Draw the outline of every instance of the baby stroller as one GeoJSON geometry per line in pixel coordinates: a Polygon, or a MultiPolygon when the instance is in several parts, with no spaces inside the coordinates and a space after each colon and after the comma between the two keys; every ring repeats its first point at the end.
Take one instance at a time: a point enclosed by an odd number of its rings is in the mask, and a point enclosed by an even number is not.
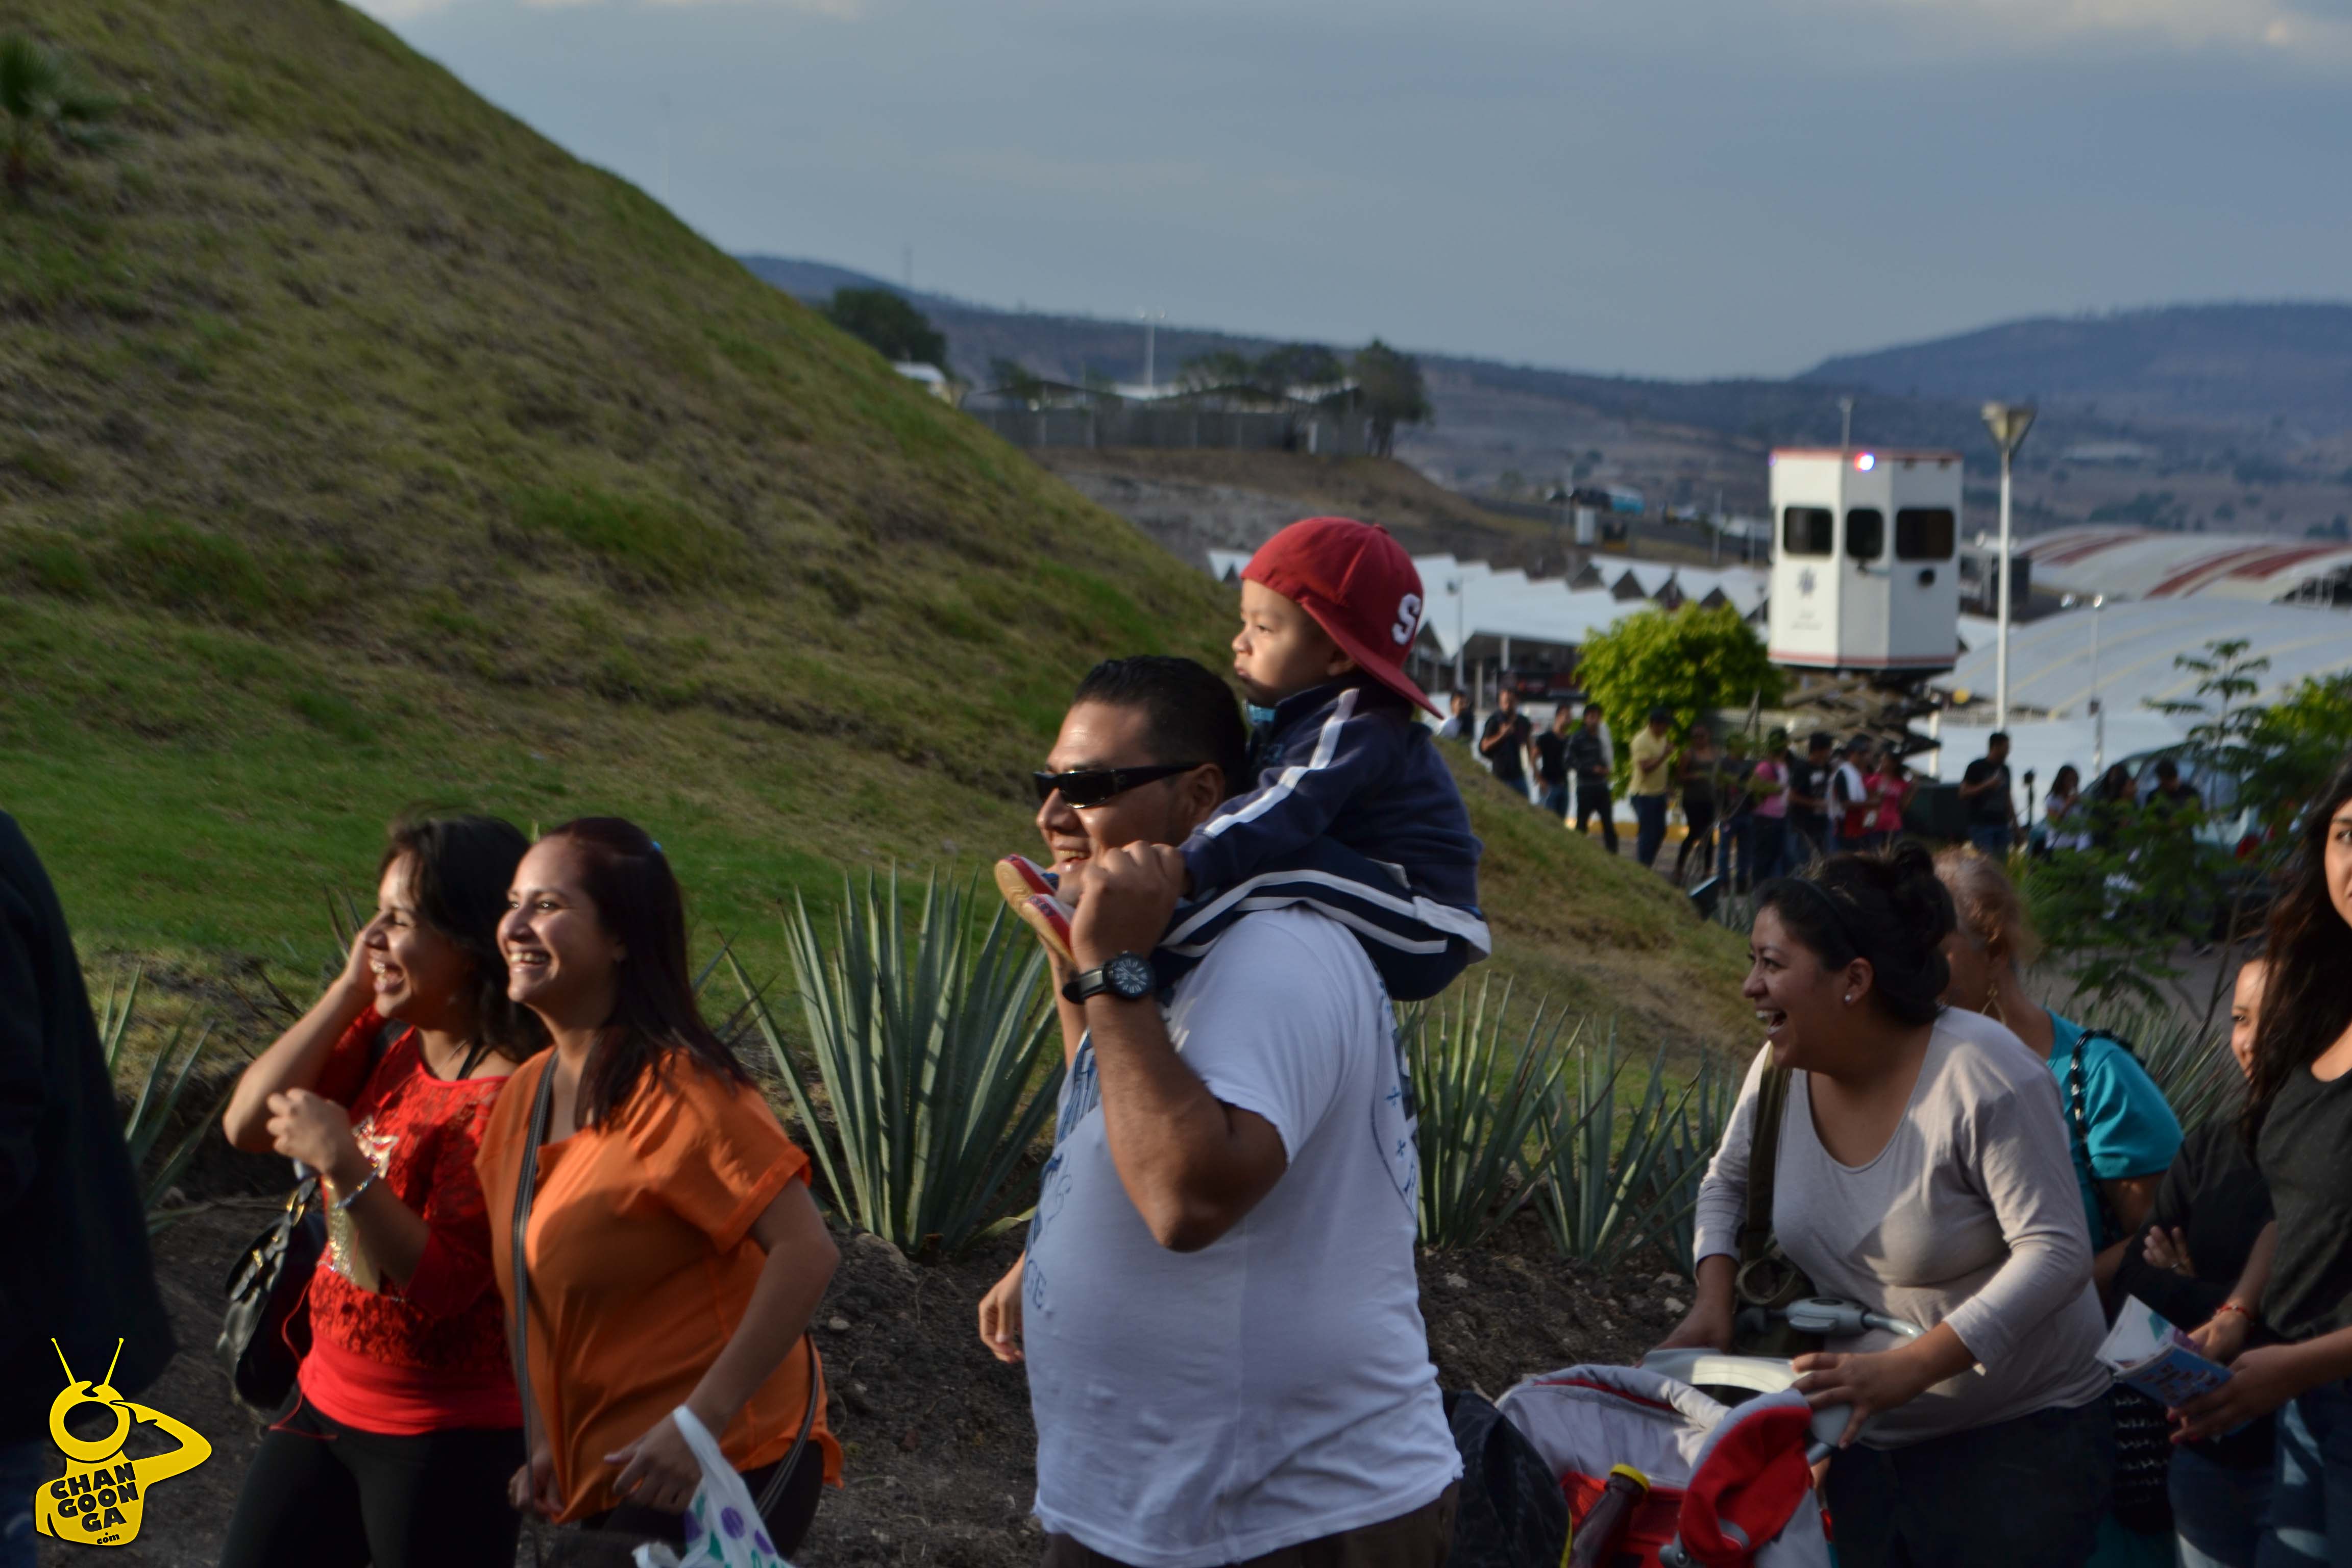
{"type": "MultiPolygon", "coordinates": [[[[1619,1467],[1630,1467],[1649,1482],[1604,1561],[1608,1568],[1831,1568],[1834,1563],[1811,1466],[1829,1454],[1848,1421],[1843,1406],[1814,1411],[1791,1385],[1796,1375],[1785,1359],[1726,1355],[1706,1351],[1653,1352],[1636,1367],[1579,1365],[1529,1378],[1510,1388],[1495,1407],[1527,1438],[1565,1492],[1570,1520],[1581,1528],[1619,1467]]],[[[1873,1328],[1916,1337],[1918,1328],[1841,1300],[1816,1299],[1794,1303],[1782,1313],[1799,1331],[1846,1339],[1873,1328]]]]}

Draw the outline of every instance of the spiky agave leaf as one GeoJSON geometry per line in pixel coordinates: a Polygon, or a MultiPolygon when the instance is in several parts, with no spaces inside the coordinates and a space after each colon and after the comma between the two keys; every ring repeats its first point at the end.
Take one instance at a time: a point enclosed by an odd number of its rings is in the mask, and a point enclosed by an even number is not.
{"type": "Polygon", "coordinates": [[[787,917],[787,944],[798,982],[815,1076],[832,1116],[824,1120],[767,1005],[736,966],[752,1022],[774,1058],[821,1172],[854,1222],[909,1251],[957,1255],[996,1226],[1013,1200],[1013,1177],[1054,1106],[1063,1069],[1045,988],[1045,961],[1002,910],[976,932],[969,895],[927,877],[910,942],[896,868],[886,882],[870,871],[862,889],[849,883],[827,931],[799,900],[787,917]]]}

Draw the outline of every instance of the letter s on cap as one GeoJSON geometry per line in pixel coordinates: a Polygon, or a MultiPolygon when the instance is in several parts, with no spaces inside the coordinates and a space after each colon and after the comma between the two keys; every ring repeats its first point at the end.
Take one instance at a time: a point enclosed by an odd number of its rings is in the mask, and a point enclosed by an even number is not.
{"type": "Polygon", "coordinates": [[[1416,631],[1423,603],[1419,595],[1406,594],[1399,602],[1396,623],[1391,631],[1392,639],[1400,646],[1410,645],[1416,631]]]}

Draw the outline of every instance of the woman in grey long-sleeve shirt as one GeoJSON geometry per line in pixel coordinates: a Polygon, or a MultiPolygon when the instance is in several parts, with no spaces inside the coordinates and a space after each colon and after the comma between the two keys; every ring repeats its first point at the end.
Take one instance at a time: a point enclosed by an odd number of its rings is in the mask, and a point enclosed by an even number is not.
{"type": "Polygon", "coordinates": [[[1801,1387],[1819,1405],[1851,1405],[1856,1417],[1826,1482],[1843,1565],[2000,1563],[2002,1568],[2072,1568],[2091,1551],[2113,1461],[2106,1374],[2095,1358],[2105,1325],[2090,1280],[2091,1256],[2054,1081],[2021,1042],[1994,1021],[1937,1006],[1946,973],[1937,947],[1954,918],[1926,851],[1908,844],[1885,856],[1836,856],[1811,880],[1781,879],[1759,890],[1746,988],[1769,1032],[1697,1202],[1698,1303],[1666,1343],[1727,1345],[1759,1087],[1768,1064],[1792,1068],[1775,1168],[1772,1220],[1780,1248],[1819,1289],[1927,1328],[1914,1342],[1876,1334],[1797,1360],[1801,1387]]]}

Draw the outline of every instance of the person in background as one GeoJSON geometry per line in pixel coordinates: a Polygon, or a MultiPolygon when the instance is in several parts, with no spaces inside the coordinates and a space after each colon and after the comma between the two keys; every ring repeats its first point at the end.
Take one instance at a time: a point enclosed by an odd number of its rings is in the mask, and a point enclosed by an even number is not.
{"type": "Polygon", "coordinates": [[[152,1268],[145,1212],[79,963],[59,900],[37,854],[13,817],[0,812],[0,1222],[10,1246],[0,1297],[0,1568],[33,1568],[36,1491],[58,1476],[59,1457],[48,1429],[51,1404],[65,1388],[61,1355],[79,1381],[104,1384],[127,1400],[146,1390],[171,1360],[175,1346],[152,1268]]]}
{"type": "MultiPolygon", "coordinates": [[[[2232,1117],[2217,1114],[2192,1129],[2160,1185],[2140,1249],[2127,1249],[2116,1272],[2116,1290],[2147,1305],[2176,1325],[2193,1329],[2210,1321],[2243,1272],[2258,1236],[2273,1218],[2269,1193],[2232,1117]]],[[[2274,1418],[2266,1413],[2237,1431],[2175,1447],[2168,1480],[2180,1568],[2255,1568],[2259,1541],[2267,1520],[2274,1459],[2274,1418]]],[[[2245,962],[2235,978],[2228,1046],[2241,1072],[2251,1076],[2265,966],[2259,955],[2245,962]]]]}
{"type": "Polygon", "coordinates": [[[1985,855],[2005,858],[2015,839],[2017,818],[2010,770],[2007,762],[2011,740],[2006,732],[1996,731],[1988,739],[1986,755],[1967,764],[1958,794],[1964,807],[1969,842],[1985,855]]]}
{"type": "Polygon", "coordinates": [[[1478,749],[1496,778],[1524,798],[1527,794],[1525,757],[1531,732],[1531,723],[1518,709],[1516,692],[1505,685],[1497,693],[1496,711],[1489,715],[1481,731],[1478,749]]]}
{"type": "Polygon", "coordinates": [[[1832,769],[1828,797],[1832,851],[1856,851],[1866,847],[1875,805],[1864,767],[1868,755],[1868,742],[1858,736],[1847,742],[1832,769]]]}
{"type": "Polygon", "coordinates": [[[1786,874],[1788,868],[1788,816],[1790,808],[1790,783],[1795,769],[1785,730],[1776,728],[1767,734],[1763,753],[1748,779],[1748,792],[1755,803],[1752,830],[1753,866],[1750,885],[1760,886],[1764,880],[1786,874]]]}
{"type": "Polygon", "coordinates": [[[1651,709],[1644,728],[1633,738],[1630,752],[1632,776],[1627,794],[1637,820],[1635,857],[1643,867],[1653,866],[1666,834],[1669,791],[1673,783],[1672,759],[1675,751],[1670,731],[1673,714],[1663,706],[1651,709]]]}
{"type": "Polygon", "coordinates": [[[1879,750],[1873,771],[1865,782],[1875,805],[1867,838],[1874,848],[1891,845],[1904,831],[1905,813],[1917,785],[1892,743],[1879,750]]]}
{"type": "Polygon", "coordinates": [[[2085,1041],[2084,1027],[2031,999],[2020,975],[2040,955],[2040,942],[2016,886],[2000,861],[1972,847],[1953,847],[1935,856],[1936,869],[1954,899],[1958,924],[1945,946],[1951,978],[1943,998],[1947,1005],[1985,1014],[2004,1025],[2049,1067],[2075,1131],[2077,1176],[2084,1210],[2097,1252],[2093,1271],[2103,1291],[2106,1290],[2126,1251],[2146,1225],[2159,1184],[2180,1149],[2183,1131],[2159,1088],[2128,1049],[2103,1035],[2085,1041]],[[2074,1083],[2078,1061],[2082,1075],[2079,1116],[2074,1083]]]}
{"type": "Polygon", "coordinates": [[[688,1408],[747,1481],[775,1552],[789,1556],[814,1518],[822,1480],[838,1480],[842,1454],[826,1424],[821,1367],[805,1332],[839,1257],[808,1189],[808,1159],[786,1136],[761,1094],[699,1013],[688,960],[682,894],[662,848],[632,822],[592,816],[555,827],[521,858],[499,933],[511,999],[536,1014],[555,1043],[517,1069],[493,1113],[477,1164],[498,1227],[492,1254],[508,1313],[523,1314],[533,1450],[509,1484],[513,1506],[591,1530],[683,1543],[685,1511],[701,1483],[699,1464],[670,1413],[688,1408]],[[523,1180],[535,1182],[527,1230],[528,1298],[516,1276],[507,1221],[523,1180]],[[529,1146],[541,1085],[550,1092],[545,1144],[529,1146]],[[789,1472],[782,1468],[806,1421],[810,1442],[789,1472]]]}
{"type": "Polygon", "coordinates": [[[2045,799],[2043,812],[2047,847],[2053,854],[2091,848],[2090,802],[2081,792],[2079,771],[2071,763],[2060,766],[2045,799]]]}
{"type": "Polygon", "coordinates": [[[1734,1326],[1734,1282],[1765,1070],[1788,1068],[1770,1219],[1779,1247],[1822,1295],[1847,1299],[1927,1331],[1907,1341],[1879,1331],[1796,1359],[1797,1386],[1815,1406],[1845,1405],[1851,1415],[1823,1484],[1842,1568],[2076,1568],[2093,1545],[2114,1467],[2108,1374],[2095,1358],[2104,1332],[2056,1091],[2048,1075],[2006,1028],[1976,1014],[1939,1006],[1954,910],[1924,847],[1906,841],[1886,856],[1838,855],[1809,879],[1778,879],[1759,889],[1745,994],[1768,1030],[1696,1200],[1696,1301],[1665,1345],[1727,1349],[1734,1326]]]}
{"type": "Polygon", "coordinates": [[[2168,756],[2158,761],[2155,769],[2156,783],[2143,804],[2152,816],[2160,815],[2168,819],[2189,821],[2203,809],[2201,798],[2196,790],[2180,778],[2178,763],[2168,756]]]}
{"type": "Polygon", "coordinates": [[[1599,702],[1588,702],[1584,707],[1577,728],[1568,738],[1566,756],[1572,773],[1576,796],[1574,830],[1581,837],[1591,816],[1598,815],[1607,852],[1613,857],[1619,853],[1619,840],[1613,819],[1610,748],[1603,732],[1603,708],[1599,702]]]}
{"type": "Polygon", "coordinates": [[[1830,852],[1829,788],[1834,766],[1831,736],[1817,731],[1808,738],[1806,753],[1792,768],[1788,816],[1790,836],[1787,852],[1788,865],[1793,868],[1824,857],[1830,852]]]}
{"type": "Polygon", "coordinates": [[[1673,875],[1678,886],[1685,879],[1686,863],[1696,848],[1702,877],[1714,861],[1714,839],[1722,764],[1709,725],[1696,721],[1689,729],[1675,767],[1686,827],[1685,836],[1679,847],[1673,875]]]}
{"type": "Polygon", "coordinates": [[[1457,689],[1449,694],[1448,715],[1437,728],[1435,736],[1439,739],[1468,744],[1472,739],[1473,720],[1468,694],[1457,689]]]}
{"type": "Polygon", "coordinates": [[[2131,770],[2120,762],[2107,768],[2092,794],[2087,813],[2087,827],[2093,848],[2107,852],[2116,848],[2122,832],[2137,814],[2137,788],[2131,770]]]}
{"type": "MultiPolygon", "coordinates": [[[[2000,860],[1971,847],[1954,847],[1936,856],[1936,869],[1953,897],[1958,923],[1944,946],[1951,978],[1942,1000],[1948,1005],[1985,1014],[2003,1024],[2045,1063],[2061,1096],[2082,1209],[2094,1251],[2093,1276],[2103,1296],[2110,1299],[2116,1272],[2147,1222],[2158,1184],[2182,1147],[2182,1131],[2161,1090],[2126,1047],[2032,1001],[2020,974],[2039,954],[2039,942],[2019,894],[2000,860]]],[[[2170,1538],[2129,1529],[2110,1513],[2103,1515],[2089,1568],[2163,1568],[2173,1553],[2170,1538]]]]}
{"type": "Polygon", "coordinates": [[[2182,1405],[2180,1438],[2191,1442],[2223,1434],[2266,1413],[2279,1412],[2270,1521],[2257,1559],[2260,1568],[2338,1568],[2352,1561],[2352,991],[2345,977],[2352,973],[2352,756],[2305,810],[2296,852],[2266,931],[2264,975],[2244,1124],[2276,1215],[2254,1247],[2245,1275],[2197,1337],[2206,1354],[2229,1365],[2232,1376],[2222,1387],[2182,1405]],[[2257,1322],[2279,1342],[2251,1343],[2257,1322]]]}
{"type": "Polygon", "coordinates": [[[1568,742],[1572,725],[1569,706],[1563,702],[1556,710],[1550,724],[1533,737],[1531,752],[1544,811],[1565,821],[1570,810],[1570,776],[1567,756],[1568,742]]]}
{"type": "Polygon", "coordinates": [[[1748,787],[1756,765],[1748,756],[1751,740],[1745,731],[1734,731],[1725,738],[1722,769],[1722,819],[1718,822],[1717,875],[1736,891],[1746,892],[1755,882],[1753,827],[1756,798],[1748,787]]]}
{"type": "Polygon", "coordinates": [[[357,933],[344,967],[312,1007],[243,1071],[222,1121],[226,1142],[240,1151],[284,1154],[320,1173],[333,1217],[304,1300],[311,1337],[291,1405],[266,1433],[242,1483],[220,1562],[226,1568],[375,1563],[380,1568],[509,1568],[520,1522],[507,1502],[505,1479],[524,1458],[522,1423],[490,1261],[494,1228],[473,1166],[482,1130],[512,1069],[541,1044],[537,1020],[510,1003],[496,937],[512,876],[529,843],[515,826],[492,817],[454,817],[394,823],[378,865],[378,911],[357,933]]]}

